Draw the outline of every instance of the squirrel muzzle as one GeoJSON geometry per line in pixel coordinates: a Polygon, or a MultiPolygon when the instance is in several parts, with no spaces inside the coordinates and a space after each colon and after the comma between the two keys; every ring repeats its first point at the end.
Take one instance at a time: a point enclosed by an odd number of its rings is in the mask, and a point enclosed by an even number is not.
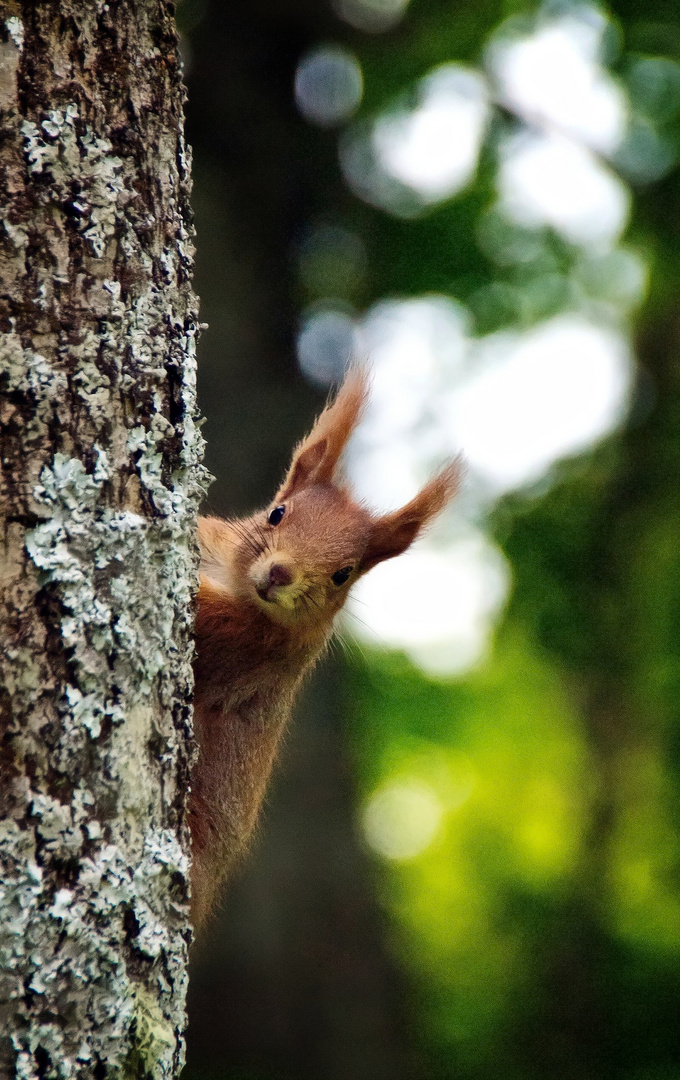
{"type": "Polygon", "coordinates": [[[288,609],[293,607],[296,599],[300,592],[300,577],[295,568],[287,559],[284,559],[277,553],[267,558],[259,560],[251,569],[249,575],[257,595],[265,604],[276,604],[288,609]]]}

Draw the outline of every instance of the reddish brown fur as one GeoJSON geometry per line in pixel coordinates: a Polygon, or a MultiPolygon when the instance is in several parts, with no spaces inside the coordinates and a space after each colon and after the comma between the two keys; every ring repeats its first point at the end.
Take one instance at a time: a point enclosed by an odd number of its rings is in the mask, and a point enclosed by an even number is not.
{"type": "Polygon", "coordinates": [[[377,518],[355,502],[336,479],[339,457],[358,420],[367,395],[366,379],[360,371],[352,372],[334,402],[324,410],[309,436],[297,447],[286,478],[270,508],[241,521],[200,518],[201,574],[196,621],[195,724],[199,755],[192,779],[190,818],[193,846],[193,915],[196,925],[204,920],[217,898],[220,883],[246,846],[253,829],[276,754],[300,681],[326,646],[351,583],[378,562],[402,553],[453,495],[458,483],[458,468],[452,464],[437,475],[405,508],[377,518]],[[337,587],[330,576],[347,566],[354,568],[346,584],[337,587]],[[286,511],[279,525],[268,525],[268,512],[281,503],[286,511]],[[280,578],[290,582],[284,585],[271,585],[280,578]]]}

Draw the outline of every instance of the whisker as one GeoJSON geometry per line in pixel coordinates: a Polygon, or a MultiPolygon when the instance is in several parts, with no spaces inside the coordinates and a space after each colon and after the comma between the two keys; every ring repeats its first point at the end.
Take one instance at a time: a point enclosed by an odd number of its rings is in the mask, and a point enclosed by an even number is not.
{"type": "Polygon", "coordinates": [[[313,603],[315,607],[319,607],[317,606],[307,592],[303,592],[298,596],[302,603],[306,611],[310,611],[309,603],[313,603]]]}
{"type": "Polygon", "coordinates": [[[327,640],[326,645],[329,654],[334,658],[339,657],[342,653],[339,640],[333,633],[327,640]]]}
{"type": "Polygon", "coordinates": [[[254,548],[247,538],[241,536],[237,530],[237,536],[238,538],[226,536],[221,537],[220,542],[229,543],[233,548],[238,549],[244,545],[252,551],[253,555],[258,556],[260,553],[258,549],[254,548]]]}
{"type": "Polygon", "coordinates": [[[392,646],[366,622],[349,609],[347,608],[343,608],[344,614],[354,619],[367,630],[368,630],[371,636],[377,638],[383,648],[388,651],[394,650],[392,646]]]}
{"type": "Polygon", "coordinates": [[[331,641],[334,645],[338,645],[340,648],[340,653],[346,656],[351,656],[352,651],[352,647],[351,645],[340,631],[335,627],[331,641]]]}
{"type": "Polygon", "coordinates": [[[314,606],[317,610],[322,611],[322,606],[313,598],[308,590],[307,590],[301,594],[314,606]]]}
{"type": "Polygon", "coordinates": [[[263,548],[258,544],[249,531],[247,526],[242,521],[235,520],[230,523],[237,534],[246,546],[252,553],[255,557],[259,557],[263,552],[263,548]]]}
{"type": "Polygon", "coordinates": [[[256,531],[259,537],[264,550],[270,551],[273,550],[272,543],[273,539],[273,535],[257,522],[253,522],[253,527],[256,531]]]}
{"type": "Polygon", "coordinates": [[[342,654],[345,659],[352,661],[358,653],[364,662],[368,662],[368,653],[363,641],[353,636],[347,638],[336,622],[333,628],[333,641],[338,643],[342,654]]]}

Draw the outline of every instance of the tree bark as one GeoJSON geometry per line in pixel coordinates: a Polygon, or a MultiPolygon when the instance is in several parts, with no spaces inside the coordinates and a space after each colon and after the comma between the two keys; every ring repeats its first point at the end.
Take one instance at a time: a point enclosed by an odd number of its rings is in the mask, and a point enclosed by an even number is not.
{"type": "Polygon", "coordinates": [[[188,214],[189,160],[183,137],[183,97],[171,3],[166,0],[0,0],[0,323],[0,419],[1,427],[0,534],[0,1078],[176,1078],[183,1062],[188,921],[188,838],[184,816],[190,761],[191,601],[196,582],[193,532],[202,478],[202,441],[194,425],[196,302],[191,289],[192,235],[188,214]]]}

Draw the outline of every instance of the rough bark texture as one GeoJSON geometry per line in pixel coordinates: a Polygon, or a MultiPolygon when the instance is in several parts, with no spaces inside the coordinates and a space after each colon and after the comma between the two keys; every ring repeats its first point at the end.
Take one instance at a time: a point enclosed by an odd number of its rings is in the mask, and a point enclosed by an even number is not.
{"type": "Polygon", "coordinates": [[[191,675],[190,614],[195,578],[193,535],[201,475],[201,439],[194,426],[196,304],[190,285],[192,245],[188,216],[189,165],[183,139],[182,93],[171,4],[165,0],[0,0],[0,278],[0,420],[2,427],[0,550],[0,662],[2,666],[0,784],[0,1078],[176,1077],[182,1064],[188,927],[187,835],[183,819],[189,767],[191,675]]]}

